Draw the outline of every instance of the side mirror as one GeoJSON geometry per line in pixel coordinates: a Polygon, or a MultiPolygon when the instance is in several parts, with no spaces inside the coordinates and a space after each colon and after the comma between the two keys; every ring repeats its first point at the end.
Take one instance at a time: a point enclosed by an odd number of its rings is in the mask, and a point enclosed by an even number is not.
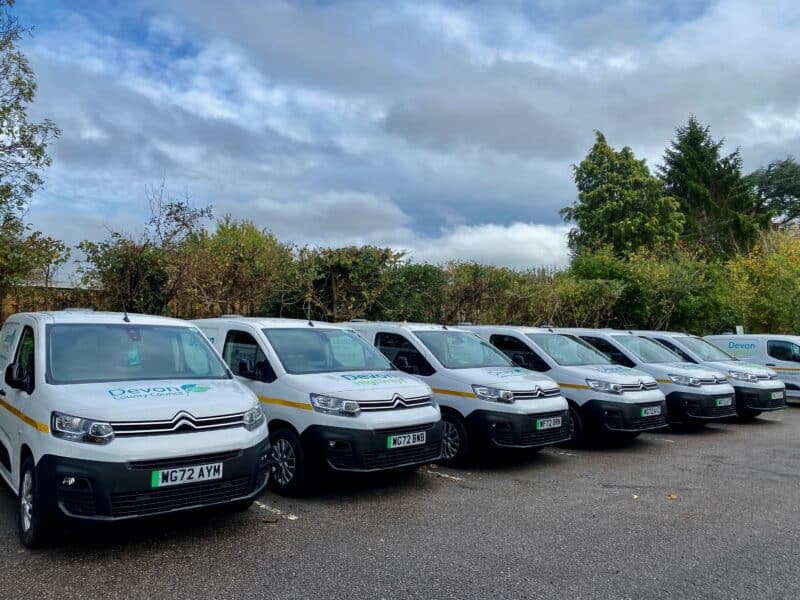
{"type": "Polygon", "coordinates": [[[251,379],[255,379],[257,376],[249,360],[245,359],[240,359],[238,366],[238,375],[244,377],[251,379]]]}
{"type": "Polygon", "coordinates": [[[11,388],[25,391],[30,394],[32,390],[32,377],[21,374],[21,365],[15,362],[8,365],[5,371],[5,383],[11,388]]]}
{"type": "Polygon", "coordinates": [[[518,353],[516,353],[512,355],[511,360],[518,366],[525,368],[527,368],[527,365],[525,359],[523,355],[518,353]]]}
{"type": "Polygon", "coordinates": [[[410,364],[406,356],[396,356],[394,363],[397,368],[402,371],[411,374],[418,374],[418,368],[410,364]]]}

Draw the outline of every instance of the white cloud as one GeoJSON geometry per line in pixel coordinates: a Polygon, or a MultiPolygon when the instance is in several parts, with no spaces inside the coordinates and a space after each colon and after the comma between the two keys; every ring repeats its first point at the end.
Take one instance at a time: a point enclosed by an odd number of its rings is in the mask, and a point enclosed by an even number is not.
{"type": "Polygon", "coordinates": [[[566,266],[570,260],[566,242],[568,227],[563,226],[516,222],[506,226],[497,224],[463,225],[443,230],[439,236],[431,238],[416,238],[407,249],[412,259],[419,262],[441,263],[456,259],[486,264],[524,269],[540,266],[566,266]]]}

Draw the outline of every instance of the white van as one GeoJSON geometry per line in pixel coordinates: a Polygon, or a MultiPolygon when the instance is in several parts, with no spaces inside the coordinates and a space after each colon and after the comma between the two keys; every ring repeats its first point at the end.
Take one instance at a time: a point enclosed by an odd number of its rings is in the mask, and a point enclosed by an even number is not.
{"type": "Polygon", "coordinates": [[[777,372],[779,377],[785,384],[786,388],[787,400],[796,402],[800,401],[800,336],[764,334],[724,334],[707,336],[704,338],[711,342],[736,358],[745,360],[768,367],[777,372]]]}
{"type": "Polygon", "coordinates": [[[687,362],[702,365],[726,373],[736,393],[736,410],[739,415],[746,418],[753,418],[765,411],[772,411],[787,408],[785,385],[779,380],[776,372],[763,366],[740,360],[700,337],[684,333],[653,331],[635,331],[635,333],[656,341],[667,347],[687,362]]]}
{"type": "Polygon", "coordinates": [[[574,426],[574,443],[579,444],[594,436],[611,436],[632,438],[645,431],[667,427],[667,412],[665,398],[654,378],[647,373],[612,364],[606,356],[575,336],[557,332],[548,328],[512,326],[467,326],[473,331],[502,351],[518,365],[547,375],[555,379],[569,403],[570,412],[574,426]]]}
{"type": "Polygon", "coordinates": [[[662,345],[628,331],[584,329],[562,329],[562,331],[576,335],[602,352],[617,364],[641,370],[653,376],[666,396],[669,421],[675,423],[703,423],[736,415],[735,392],[726,375],[718,370],[682,361],[681,357],[662,345]]]}
{"type": "Polygon", "coordinates": [[[441,406],[444,426],[443,464],[462,465],[468,462],[473,450],[482,445],[499,448],[532,449],[567,441],[571,438],[571,424],[567,405],[556,383],[549,377],[520,368],[471,331],[442,325],[370,322],[351,322],[346,324],[373,344],[400,370],[415,375],[430,385],[436,400],[441,406]]]}
{"type": "Polygon", "coordinates": [[[184,321],[151,316],[83,311],[19,313],[8,318],[0,331],[0,364],[5,378],[0,387],[0,476],[19,495],[18,537],[25,546],[40,546],[63,520],[114,521],[229,503],[236,508],[246,508],[268,483],[269,444],[266,423],[254,394],[238,383],[199,330],[184,321]]]}
{"type": "Polygon", "coordinates": [[[397,370],[378,352],[355,333],[335,325],[304,320],[232,316],[194,321],[196,325],[208,336],[230,367],[258,396],[268,420],[272,444],[272,488],[281,494],[292,495],[302,492],[305,484],[317,471],[368,472],[411,468],[440,459],[442,444],[441,414],[426,384],[397,370]]]}

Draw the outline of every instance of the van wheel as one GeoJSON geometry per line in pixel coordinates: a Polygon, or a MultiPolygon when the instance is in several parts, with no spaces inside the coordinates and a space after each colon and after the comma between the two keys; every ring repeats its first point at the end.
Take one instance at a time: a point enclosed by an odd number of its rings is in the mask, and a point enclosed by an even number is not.
{"type": "Polygon", "coordinates": [[[43,546],[48,540],[51,534],[51,523],[47,515],[43,514],[44,507],[42,505],[35,464],[32,456],[28,456],[22,464],[18,494],[18,531],[21,544],[29,548],[35,548],[43,546]]]}
{"type": "Polygon", "coordinates": [[[470,449],[467,431],[462,419],[454,413],[447,412],[442,414],[442,420],[443,424],[442,433],[442,457],[439,462],[443,465],[448,466],[464,466],[468,461],[470,449]]]}
{"type": "Polygon", "coordinates": [[[297,435],[289,429],[281,428],[270,435],[271,447],[270,455],[271,471],[269,485],[272,490],[282,495],[293,496],[301,493],[305,483],[305,463],[302,445],[297,435]]]}
{"type": "Polygon", "coordinates": [[[567,445],[574,447],[580,447],[586,444],[588,440],[584,424],[580,415],[580,412],[576,406],[569,402],[569,412],[572,423],[572,436],[567,445]]]}

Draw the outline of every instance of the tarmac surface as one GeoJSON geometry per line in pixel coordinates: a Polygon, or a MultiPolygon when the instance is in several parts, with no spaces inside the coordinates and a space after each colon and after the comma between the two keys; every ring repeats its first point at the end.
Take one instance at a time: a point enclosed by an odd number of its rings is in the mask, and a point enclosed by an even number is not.
{"type": "Polygon", "coordinates": [[[800,408],[789,408],[746,423],[715,424],[698,431],[646,434],[622,446],[581,449],[549,448],[537,453],[501,457],[464,470],[424,467],[415,473],[334,482],[303,499],[286,499],[267,492],[246,512],[225,515],[193,514],[68,533],[49,548],[30,552],[18,544],[16,529],[16,497],[6,488],[0,491],[0,598],[316,598],[633,598],[800,598],[800,408]]]}

